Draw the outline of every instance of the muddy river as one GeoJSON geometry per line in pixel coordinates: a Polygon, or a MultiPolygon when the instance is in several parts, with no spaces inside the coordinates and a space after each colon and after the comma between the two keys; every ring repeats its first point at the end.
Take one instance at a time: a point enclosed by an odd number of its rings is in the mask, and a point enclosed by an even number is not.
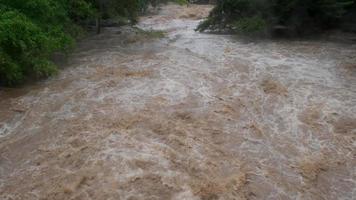
{"type": "Polygon", "coordinates": [[[119,200],[149,200],[154,199],[171,200],[256,199],[285,200],[289,199],[304,200],[355,200],[356,195],[356,45],[315,40],[291,41],[249,41],[233,36],[198,33],[193,31],[199,22],[210,11],[211,6],[197,6],[183,7],[169,5],[164,7],[155,15],[143,17],[139,25],[143,29],[164,30],[166,37],[153,39],[127,27],[106,29],[103,34],[83,40],[58,75],[50,79],[17,89],[0,89],[0,199],[7,200],[119,200]]]}

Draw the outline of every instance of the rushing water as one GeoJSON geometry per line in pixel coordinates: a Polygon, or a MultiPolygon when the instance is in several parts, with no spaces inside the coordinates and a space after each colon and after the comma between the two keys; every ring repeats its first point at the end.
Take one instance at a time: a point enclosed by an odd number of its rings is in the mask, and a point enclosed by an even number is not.
{"type": "Polygon", "coordinates": [[[327,199],[356,199],[356,45],[335,43],[324,41],[246,41],[232,36],[204,34],[193,31],[200,19],[208,13],[210,6],[193,6],[189,8],[170,5],[163,8],[158,15],[141,18],[140,27],[146,29],[159,29],[167,32],[166,38],[146,41],[128,28],[109,28],[101,35],[92,37],[82,42],[65,67],[58,76],[44,82],[18,89],[1,89],[0,94],[0,199],[81,199],[85,200],[118,199],[203,199],[297,199],[304,200],[327,199]]]}

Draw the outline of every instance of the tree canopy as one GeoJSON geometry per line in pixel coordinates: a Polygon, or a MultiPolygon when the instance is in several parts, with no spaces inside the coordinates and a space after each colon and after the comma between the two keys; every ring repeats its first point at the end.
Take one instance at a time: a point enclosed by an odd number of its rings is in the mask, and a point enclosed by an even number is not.
{"type": "Polygon", "coordinates": [[[120,16],[126,18],[131,21],[135,22],[140,13],[144,12],[150,3],[154,5],[167,0],[29,0],[0,0],[0,84],[11,85],[17,84],[23,82],[28,77],[42,78],[54,74],[57,70],[56,66],[51,62],[50,57],[54,52],[67,52],[74,44],[76,39],[83,31],[82,25],[87,21],[93,21],[97,18],[108,18],[116,16],[120,16]]]}
{"type": "Polygon", "coordinates": [[[350,10],[355,0],[218,0],[217,5],[211,13],[209,18],[198,27],[198,30],[203,31],[208,29],[215,30],[229,29],[233,31],[242,33],[269,34],[278,29],[283,29],[287,32],[294,35],[303,35],[312,33],[331,28],[337,27],[350,10]]]}

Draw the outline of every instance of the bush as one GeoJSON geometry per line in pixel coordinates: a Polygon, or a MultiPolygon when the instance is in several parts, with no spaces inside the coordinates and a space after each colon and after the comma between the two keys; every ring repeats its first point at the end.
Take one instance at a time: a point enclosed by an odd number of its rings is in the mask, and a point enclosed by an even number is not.
{"type": "Polygon", "coordinates": [[[0,47],[1,45],[0,54],[1,58],[0,77],[1,82],[10,85],[23,81],[24,77],[31,74],[40,77],[53,74],[56,71],[54,66],[50,62],[48,58],[53,51],[57,49],[58,46],[62,47],[61,42],[70,42],[69,38],[57,38],[53,37],[55,31],[45,32],[25,16],[17,11],[12,10],[8,10],[0,13],[0,47]]]}
{"type": "Polygon", "coordinates": [[[188,0],[175,0],[173,1],[180,5],[184,5],[188,4],[188,0]]]}
{"type": "Polygon", "coordinates": [[[255,34],[264,33],[266,29],[266,22],[262,17],[256,16],[252,16],[254,17],[246,17],[236,20],[236,22],[232,23],[233,29],[237,31],[238,32],[246,34],[255,34]]]}
{"type": "MultiPolygon", "coordinates": [[[[145,11],[149,4],[156,5],[162,2],[166,2],[169,0],[0,0],[0,85],[12,85],[19,84],[29,77],[40,78],[50,76],[56,72],[57,68],[50,60],[51,55],[56,52],[67,52],[74,44],[75,39],[79,37],[83,31],[79,24],[84,24],[97,18],[99,23],[101,18],[110,18],[129,19],[132,23],[136,22],[138,15],[145,11]]],[[[175,0],[173,1],[185,2],[185,0],[175,0]]],[[[156,32],[157,37],[163,35],[156,32]]]]}
{"type": "Polygon", "coordinates": [[[65,27],[73,26],[66,12],[63,2],[52,0],[33,0],[29,1],[11,0],[3,0],[0,6],[0,84],[11,85],[17,84],[22,82],[29,76],[37,78],[45,77],[54,74],[57,70],[56,66],[49,59],[52,54],[57,51],[67,51],[73,44],[73,40],[70,34],[65,31],[65,27]]]}
{"type": "Polygon", "coordinates": [[[230,28],[234,29],[238,32],[242,32],[246,33],[260,31],[263,33],[266,29],[272,31],[277,27],[282,27],[295,35],[304,35],[321,31],[326,29],[338,27],[347,10],[354,2],[354,0],[220,0],[210,14],[209,19],[198,26],[197,30],[202,31],[218,27],[221,29],[230,28]]]}

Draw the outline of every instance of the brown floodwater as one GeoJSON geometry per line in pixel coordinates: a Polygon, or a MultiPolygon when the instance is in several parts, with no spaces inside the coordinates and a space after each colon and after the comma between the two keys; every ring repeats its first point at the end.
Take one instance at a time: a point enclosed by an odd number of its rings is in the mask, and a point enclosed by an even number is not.
{"type": "Polygon", "coordinates": [[[103,34],[83,40],[58,75],[45,81],[15,89],[0,89],[0,199],[9,200],[65,199],[86,200],[150,199],[175,200],[242,199],[351,200],[356,199],[356,45],[317,40],[274,41],[270,40],[247,41],[235,36],[206,34],[195,32],[195,28],[212,7],[194,5],[187,7],[169,5],[163,7],[158,14],[142,18],[139,27],[148,30],[152,29],[166,31],[166,38],[155,39],[127,27],[105,29],[103,34]]]}

